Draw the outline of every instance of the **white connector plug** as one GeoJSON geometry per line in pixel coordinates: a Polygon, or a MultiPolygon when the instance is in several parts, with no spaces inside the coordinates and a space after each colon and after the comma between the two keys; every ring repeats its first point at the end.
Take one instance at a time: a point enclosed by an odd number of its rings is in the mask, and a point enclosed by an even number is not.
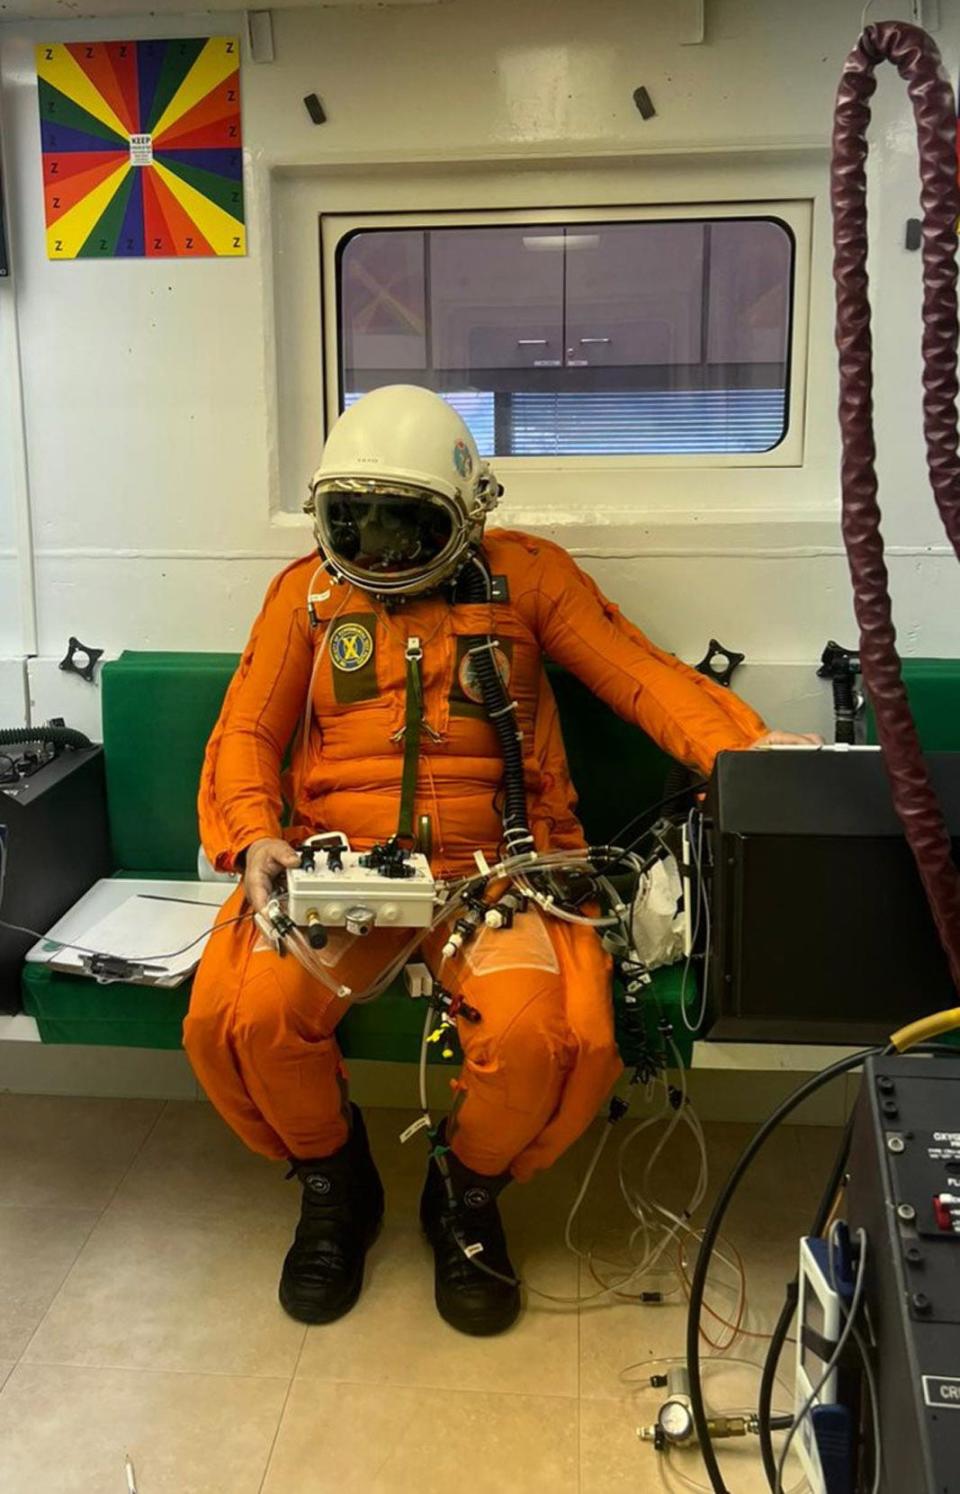
{"type": "Polygon", "coordinates": [[[403,972],[404,980],[411,998],[416,999],[433,996],[433,978],[427,966],[421,962],[413,962],[404,966],[403,972]]]}

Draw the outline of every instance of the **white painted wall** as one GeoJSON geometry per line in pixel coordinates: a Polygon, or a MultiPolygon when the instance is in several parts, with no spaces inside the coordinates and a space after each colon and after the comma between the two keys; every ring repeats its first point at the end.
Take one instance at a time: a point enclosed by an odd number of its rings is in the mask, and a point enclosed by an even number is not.
{"type": "MultiPolygon", "coordinates": [[[[829,698],[811,672],[827,635],[854,638],[839,531],[827,166],[832,100],[842,61],[859,28],[861,0],[707,0],[707,44],[683,45],[693,7],[645,0],[454,0],[413,8],[283,10],[275,14],[276,62],[244,65],[243,94],[250,252],[244,261],[51,263],[45,259],[33,42],[91,37],[239,31],[241,16],[0,23],[0,80],[34,551],[38,640],[30,684],[38,716],[77,707],[53,669],[71,632],[114,653],[127,648],[239,648],[269,575],[310,543],[305,525],[291,514],[322,438],[316,211],[396,203],[422,210],[430,193],[483,204],[496,181],[522,205],[808,197],[814,205],[806,416],[803,464],[783,469],[510,467],[507,520],[546,530],[569,546],[633,618],[686,658],[699,657],[711,632],[750,656],[741,689],[782,725],[823,724],[829,698]],[[314,128],[300,101],[312,89],[322,95],[330,122],[314,128]],[[644,124],[630,97],[639,82],[648,87],[659,114],[644,124]]],[[[902,84],[882,80],[872,227],[881,381],[878,397],[884,503],[901,634],[908,652],[957,653],[956,576],[924,489],[918,410],[918,257],[902,250],[903,220],[917,210],[913,138],[902,84]]],[[[9,377],[0,390],[0,657],[29,654],[27,589],[8,552],[25,544],[17,522],[17,414],[9,377]]],[[[960,3],[941,0],[937,36],[953,78],[960,64],[960,3]]],[[[0,357],[11,330],[9,287],[0,287],[0,357]]]]}

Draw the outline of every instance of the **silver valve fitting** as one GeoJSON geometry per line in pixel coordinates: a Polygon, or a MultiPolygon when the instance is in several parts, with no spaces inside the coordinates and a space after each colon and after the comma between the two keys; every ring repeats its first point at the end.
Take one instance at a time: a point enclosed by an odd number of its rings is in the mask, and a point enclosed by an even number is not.
{"type": "Polygon", "coordinates": [[[344,915],[345,927],[348,933],[358,936],[366,936],[371,932],[376,920],[375,910],[359,905],[355,905],[346,909],[344,915]]]}

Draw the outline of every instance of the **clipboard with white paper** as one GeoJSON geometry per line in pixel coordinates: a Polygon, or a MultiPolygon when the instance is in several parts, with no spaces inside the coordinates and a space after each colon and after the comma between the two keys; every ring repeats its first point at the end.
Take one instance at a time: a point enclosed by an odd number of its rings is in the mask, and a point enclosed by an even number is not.
{"type": "Polygon", "coordinates": [[[44,962],[59,972],[86,975],[90,950],[139,965],[146,964],[150,968],[124,979],[126,983],[170,987],[181,984],[196,969],[222,904],[233,891],[233,885],[218,883],[145,882],[132,884],[109,879],[97,884],[31,951],[27,959],[44,962]]]}

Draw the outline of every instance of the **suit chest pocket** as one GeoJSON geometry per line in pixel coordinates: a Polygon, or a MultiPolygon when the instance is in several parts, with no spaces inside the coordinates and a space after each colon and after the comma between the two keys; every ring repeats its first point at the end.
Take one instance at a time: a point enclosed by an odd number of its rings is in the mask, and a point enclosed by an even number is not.
{"type": "Polygon", "coordinates": [[[532,724],[538,695],[541,658],[539,647],[534,637],[509,606],[493,604],[456,607],[452,613],[452,669],[449,696],[450,719],[461,717],[486,718],[477,663],[479,650],[485,650],[489,639],[493,639],[493,659],[509,698],[516,700],[525,729],[532,724]]]}

